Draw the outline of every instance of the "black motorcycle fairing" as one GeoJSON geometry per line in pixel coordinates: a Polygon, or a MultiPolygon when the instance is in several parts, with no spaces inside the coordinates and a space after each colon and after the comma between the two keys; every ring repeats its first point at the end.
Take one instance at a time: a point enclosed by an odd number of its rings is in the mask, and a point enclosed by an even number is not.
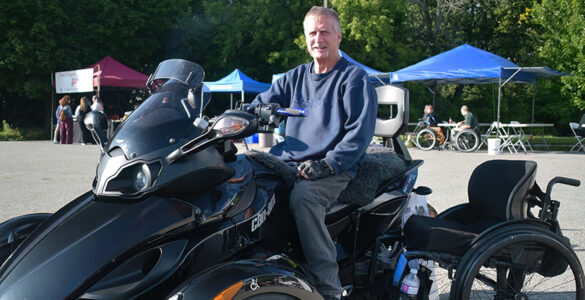
{"type": "Polygon", "coordinates": [[[52,215],[47,213],[37,213],[35,214],[29,214],[16,217],[6,221],[0,224],[0,266],[19,245],[42,223],[52,215]]]}
{"type": "Polygon", "coordinates": [[[182,296],[178,299],[211,299],[233,284],[240,282],[242,283],[233,299],[243,299],[257,295],[269,293],[270,294],[288,295],[300,299],[323,299],[316,290],[303,275],[290,267],[276,262],[264,260],[241,260],[239,261],[231,262],[213,267],[193,276],[188,279],[169,295],[167,299],[178,294],[182,296]]]}
{"type": "MultiPolygon", "coordinates": [[[[183,201],[154,197],[138,202],[119,202],[83,201],[83,205],[69,214],[58,213],[64,217],[52,219],[55,224],[46,221],[41,230],[35,231],[14,253],[5,263],[0,271],[0,298],[11,299],[61,299],[69,297],[78,297],[95,282],[134,255],[155,246],[158,239],[163,243],[166,235],[197,226],[199,213],[197,208],[183,201]],[[54,274],[55,270],[59,270],[59,274],[54,274]]],[[[161,276],[169,272],[160,272],[161,276]]]]}
{"type": "Polygon", "coordinates": [[[101,198],[107,198],[112,201],[119,201],[128,198],[136,199],[150,193],[173,197],[182,197],[186,195],[206,191],[232,177],[234,172],[225,162],[224,157],[212,146],[172,164],[166,163],[161,157],[173,151],[176,147],[171,145],[133,159],[128,159],[123,155],[114,155],[106,154],[102,155],[96,172],[96,176],[92,188],[93,192],[101,198]],[[143,164],[149,165],[152,173],[152,182],[146,189],[136,191],[133,184],[135,170],[143,164]]]}
{"type": "Polygon", "coordinates": [[[107,146],[105,152],[109,152],[117,147],[120,148],[128,159],[134,158],[156,150],[164,148],[181,140],[185,136],[187,131],[193,128],[192,124],[198,114],[198,110],[189,105],[187,99],[189,88],[190,87],[176,80],[172,79],[164,84],[157,92],[153,94],[138,107],[118,128],[114,136],[107,146]]]}

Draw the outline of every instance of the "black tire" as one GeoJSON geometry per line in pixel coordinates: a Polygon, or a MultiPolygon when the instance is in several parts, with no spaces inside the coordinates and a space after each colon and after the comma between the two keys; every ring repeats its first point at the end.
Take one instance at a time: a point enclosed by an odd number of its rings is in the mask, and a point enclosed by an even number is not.
{"type": "Polygon", "coordinates": [[[482,244],[469,250],[460,262],[451,289],[451,299],[585,299],[583,271],[575,253],[560,237],[549,231],[535,230],[520,230],[482,244]]]}
{"type": "Polygon", "coordinates": [[[458,132],[455,137],[455,145],[458,150],[464,152],[471,152],[476,150],[479,146],[479,137],[475,131],[467,129],[462,131],[458,132]]]}
{"type": "Polygon", "coordinates": [[[433,130],[426,128],[420,131],[417,135],[415,141],[416,144],[419,149],[427,151],[433,149],[438,142],[437,139],[436,134],[433,130]]]}

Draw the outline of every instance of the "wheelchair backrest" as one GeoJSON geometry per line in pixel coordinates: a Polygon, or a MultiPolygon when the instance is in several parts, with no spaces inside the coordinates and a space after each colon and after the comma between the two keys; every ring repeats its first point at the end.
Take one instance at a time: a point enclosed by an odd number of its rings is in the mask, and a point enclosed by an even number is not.
{"type": "Polygon", "coordinates": [[[471,208],[476,217],[483,219],[494,219],[503,221],[526,218],[528,205],[526,198],[535,181],[537,162],[530,161],[492,160],[483,163],[474,170],[470,178],[468,186],[468,195],[471,208]]]}
{"type": "Polygon", "coordinates": [[[387,138],[393,138],[398,136],[405,129],[408,124],[409,106],[409,93],[407,89],[394,85],[383,85],[385,86],[375,87],[378,99],[378,105],[391,105],[392,109],[396,109],[396,113],[386,119],[377,118],[374,134],[375,136],[387,138]]]}

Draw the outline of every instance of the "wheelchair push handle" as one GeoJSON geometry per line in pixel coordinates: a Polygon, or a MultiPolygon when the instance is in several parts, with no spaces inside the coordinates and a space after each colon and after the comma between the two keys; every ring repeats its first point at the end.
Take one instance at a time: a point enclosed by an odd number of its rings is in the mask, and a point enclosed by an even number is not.
{"type": "Polygon", "coordinates": [[[541,220],[548,220],[552,218],[552,220],[556,220],[556,216],[558,211],[558,202],[551,199],[552,188],[555,184],[559,183],[574,186],[580,186],[580,181],[575,179],[558,176],[549,181],[543,201],[542,205],[542,209],[540,217],[541,220]]]}
{"type": "MultiPolygon", "coordinates": [[[[561,177],[559,176],[552,179],[551,182],[553,184],[559,183],[573,186],[577,187],[580,186],[580,181],[578,180],[565,177],[561,177]]],[[[550,183],[549,184],[550,186],[550,183]]]]}

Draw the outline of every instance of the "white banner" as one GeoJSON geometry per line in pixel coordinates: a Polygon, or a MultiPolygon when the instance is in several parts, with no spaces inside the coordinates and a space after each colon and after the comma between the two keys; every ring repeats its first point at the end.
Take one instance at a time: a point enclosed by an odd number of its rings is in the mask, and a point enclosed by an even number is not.
{"type": "Polygon", "coordinates": [[[83,69],[68,71],[60,72],[56,72],[55,74],[56,94],[70,93],[74,93],[93,92],[93,80],[94,68],[89,68],[87,69],[83,69]]]}

